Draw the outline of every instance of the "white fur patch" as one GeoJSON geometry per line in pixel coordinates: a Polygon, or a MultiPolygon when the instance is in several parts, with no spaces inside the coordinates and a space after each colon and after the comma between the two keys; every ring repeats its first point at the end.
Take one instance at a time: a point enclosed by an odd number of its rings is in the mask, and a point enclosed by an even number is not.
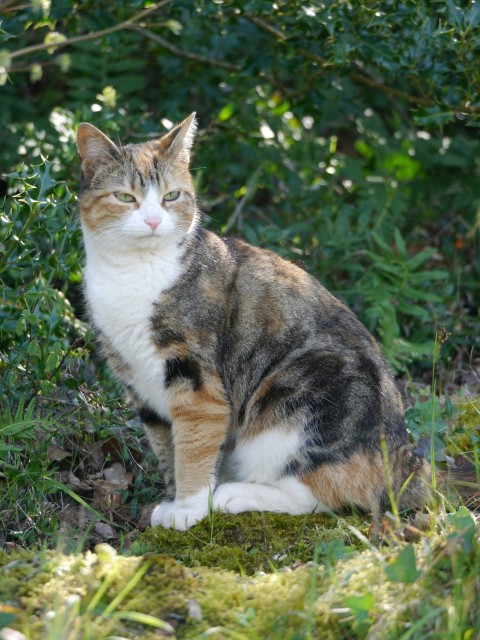
{"type": "Polygon", "coordinates": [[[207,487],[189,497],[171,502],[165,502],[158,505],[151,514],[151,525],[156,526],[160,525],[166,528],[172,528],[183,531],[189,528],[204,518],[208,513],[208,509],[210,489],[207,487]]]}
{"type": "Polygon", "coordinates": [[[286,430],[282,428],[267,431],[244,442],[237,442],[233,451],[225,465],[231,466],[234,478],[242,482],[273,483],[279,479],[286,465],[292,457],[296,455],[301,443],[301,435],[299,430],[286,430]]]}
{"type": "Polygon", "coordinates": [[[116,252],[110,245],[102,252],[102,247],[88,230],[84,228],[84,237],[87,255],[85,272],[86,294],[90,304],[94,323],[108,338],[117,352],[131,368],[131,378],[123,381],[133,386],[142,399],[160,415],[169,418],[167,393],[164,387],[164,361],[160,356],[152,338],[151,319],[154,302],[158,301],[160,295],[176,281],[182,272],[181,257],[183,250],[174,242],[169,243],[159,240],[159,248],[154,250],[155,245],[149,242],[149,247],[136,249],[120,244],[116,252]]]}
{"type": "Polygon", "coordinates": [[[296,515],[311,513],[325,510],[315,497],[308,487],[293,477],[286,477],[271,485],[235,482],[221,485],[216,489],[213,499],[213,508],[226,512],[236,514],[248,511],[265,511],[286,513],[296,515]]]}
{"type": "Polygon", "coordinates": [[[164,207],[160,203],[160,195],[156,187],[151,186],[148,190],[146,195],[138,208],[132,208],[126,215],[119,225],[124,233],[133,238],[154,237],[170,240],[170,242],[175,243],[174,235],[175,231],[175,220],[171,213],[164,207]],[[154,219],[156,218],[161,221],[158,226],[153,232],[148,223],[148,219],[154,219]]]}

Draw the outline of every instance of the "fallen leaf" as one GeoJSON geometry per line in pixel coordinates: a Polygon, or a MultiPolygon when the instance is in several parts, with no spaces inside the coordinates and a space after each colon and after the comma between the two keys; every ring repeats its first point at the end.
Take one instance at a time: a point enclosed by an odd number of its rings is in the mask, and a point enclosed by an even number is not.
{"type": "Polygon", "coordinates": [[[95,471],[101,471],[103,466],[105,462],[105,458],[102,447],[102,442],[96,442],[92,443],[86,443],[81,446],[82,451],[86,453],[84,458],[84,462],[95,471]]]}
{"type": "Polygon", "coordinates": [[[127,488],[131,483],[133,479],[133,473],[127,472],[123,464],[119,462],[114,462],[110,467],[106,467],[103,471],[103,474],[106,481],[112,484],[115,484],[122,488],[127,488]]]}
{"type": "Polygon", "coordinates": [[[71,472],[68,475],[67,483],[66,481],[67,486],[74,488],[77,491],[82,491],[91,492],[93,488],[92,485],[79,479],[76,475],[71,472]]]}
{"type": "Polygon", "coordinates": [[[107,523],[99,522],[95,524],[94,530],[96,534],[105,539],[112,539],[117,538],[117,534],[111,525],[107,523]]]}
{"type": "Polygon", "coordinates": [[[49,462],[57,461],[61,461],[66,458],[70,456],[72,452],[64,449],[54,444],[47,446],[47,458],[49,462]]]}
{"type": "Polygon", "coordinates": [[[121,496],[118,491],[120,486],[115,483],[110,483],[104,480],[97,480],[94,484],[94,494],[92,506],[109,515],[119,507],[121,503],[121,496]]]}

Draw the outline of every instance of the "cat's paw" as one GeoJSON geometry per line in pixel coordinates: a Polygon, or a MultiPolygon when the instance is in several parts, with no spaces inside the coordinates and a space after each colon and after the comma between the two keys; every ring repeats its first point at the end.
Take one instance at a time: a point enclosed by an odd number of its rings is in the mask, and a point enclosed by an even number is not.
{"type": "Polygon", "coordinates": [[[213,497],[213,508],[226,513],[237,514],[252,510],[256,510],[256,506],[252,506],[252,500],[251,496],[245,494],[244,484],[238,483],[227,483],[219,486],[216,490],[213,497]]]}
{"type": "Polygon", "coordinates": [[[165,528],[172,528],[177,530],[184,531],[200,521],[208,514],[208,490],[201,490],[200,492],[184,499],[175,500],[172,502],[164,502],[158,505],[153,511],[151,517],[151,522],[152,526],[162,526],[165,528]]]}

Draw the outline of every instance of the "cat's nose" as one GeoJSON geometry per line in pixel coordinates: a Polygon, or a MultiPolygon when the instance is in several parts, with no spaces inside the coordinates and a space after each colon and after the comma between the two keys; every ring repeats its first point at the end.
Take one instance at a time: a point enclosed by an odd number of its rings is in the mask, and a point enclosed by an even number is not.
{"type": "Polygon", "coordinates": [[[161,222],[161,218],[159,217],[149,217],[144,219],[145,224],[147,224],[152,230],[153,231],[159,226],[161,222]]]}

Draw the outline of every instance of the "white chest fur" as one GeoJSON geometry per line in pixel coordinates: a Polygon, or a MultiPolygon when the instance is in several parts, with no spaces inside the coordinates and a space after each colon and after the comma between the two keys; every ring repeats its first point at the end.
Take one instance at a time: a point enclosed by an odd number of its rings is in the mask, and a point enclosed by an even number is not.
{"type": "Polygon", "coordinates": [[[87,259],[85,271],[86,292],[95,324],[106,336],[114,349],[129,366],[128,380],[123,380],[133,387],[142,400],[163,417],[170,418],[164,379],[165,360],[161,358],[153,340],[151,321],[154,302],[158,301],[162,293],[174,283],[182,272],[181,256],[182,252],[177,246],[165,247],[160,253],[142,252],[103,255],[95,246],[88,246],[88,237],[86,239],[87,259]]]}

